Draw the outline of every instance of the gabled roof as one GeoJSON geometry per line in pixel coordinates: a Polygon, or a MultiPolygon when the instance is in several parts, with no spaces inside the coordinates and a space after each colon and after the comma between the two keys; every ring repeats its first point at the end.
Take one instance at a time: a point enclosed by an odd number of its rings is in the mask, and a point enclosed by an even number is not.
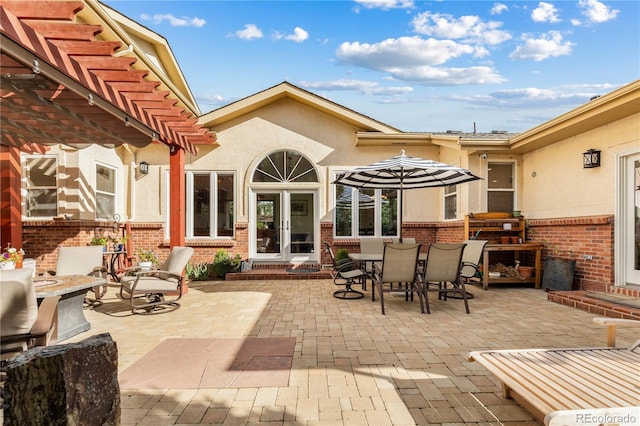
{"type": "Polygon", "coordinates": [[[510,147],[512,152],[519,153],[529,152],[565,139],[594,129],[629,116],[640,113],[640,80],[636,80],[612,92],[592,100],[585,104],[516,136],[510,140],[510,147]]]}
{"type": "Polygon", "coordinates": [[[277,85],[205,114],[199,118],[199,123],[208,127],[216,126],[256,110],[284,98],[288,98],[296,101],[353,125],[364,131],[391,133],[400,133],[400,130],[368,117],[315,94],[305,90],[285,81],[277,85]]]}
{"type": "Polygon", "coordinates": [[[82,1],[3,0],[0,6],[0,20],[2,79],[1,144],[9,146],[27,147],[32,143],[47,145],[60,143],[80,147],[93,143],[108,146],[115,146],[125,143],[137,146],[145,146],[154,140],[181,147],[193,153],[197,152],[196,144],[215,144],[215,136],[197,122],[195,116],[177,105],[177,100],[168,98],[169,91],[157,89],[161,82],[151,76],[148,70],[131,68],[138,59],[126,56],[116,57],[113,52],[123,46],[121,42],[97,40],[95,36],[101,32],[104,27],[79,22],[75,15],[86,6],[82,1]]]}

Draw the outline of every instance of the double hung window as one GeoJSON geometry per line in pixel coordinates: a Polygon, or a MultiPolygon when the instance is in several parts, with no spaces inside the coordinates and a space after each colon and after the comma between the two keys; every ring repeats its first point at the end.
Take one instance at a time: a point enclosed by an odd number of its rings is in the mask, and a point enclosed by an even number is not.
{"type": "Polygon", "coordinates": [[[444,219],[448,220],[457,219],[457,185],[450,185],[444,187],[444,219]]]}
{"type": "Polygon", "coordinates": [[[116,189],[116,171],[114,168],[99,164],[96,164],[96,219],[110,219],[115,215],[116,189]]]}
{"type": "Polygon", "coordinates": [[[487,211],[492,212],[513,212],[515,204],[515,164],[508,162],[501,163],[499,162],[488,163],[488,176],[487,211]]]}
{"type": "Polygon", "coordinates": [[[35,157],[25,157],[24,168],[26,198],[25,201],[23,214],[27,217],[50,217],[57,216],[58,212],[58,161],[56,156],[39,156],[35,157]]]}

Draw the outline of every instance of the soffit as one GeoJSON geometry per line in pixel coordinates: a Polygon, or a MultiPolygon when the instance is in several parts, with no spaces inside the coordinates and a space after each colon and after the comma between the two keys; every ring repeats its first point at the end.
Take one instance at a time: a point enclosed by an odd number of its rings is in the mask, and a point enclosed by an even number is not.
{"type": "Polygon", "coordinates": [[[76,23],[73,16],[85,5],[77,1],[22,1],[4,0],[0,6],[2,43],[0,60],[2,77],[0,95],[2,110],[1,118],[2,144],[27,150],[30,144],[48,145],[61,143],[79,148],[93,143],[111,147],[126,143],[138,147],[147,145],[154,140],[196,153],[198,144],[215,144],[215,136],[198,124],[195,116],[174,105],[178,102],[167,98],[169,92],[156,89],[160,82],[146,79],[149,71],[132,69],[135,58],[113,56],[113,52],[121,46],[119,42],[95,40],[95,35],[102,31],[100,26],[76,23]],[[40,73],[34,73],[34,59],[38,61],[40,73]],[[94,99],[93,105],[87,100],[90,93],[94,99]]]}

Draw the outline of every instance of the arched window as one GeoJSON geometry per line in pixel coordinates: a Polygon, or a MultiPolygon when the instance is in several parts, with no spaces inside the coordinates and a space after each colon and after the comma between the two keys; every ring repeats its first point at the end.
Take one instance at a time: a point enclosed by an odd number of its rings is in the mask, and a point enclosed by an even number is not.
{"type": "Polygon", "coordinates": [[[252,182],[256,183],[275,182],[285,183],[294,182],[318,182],[317,173],[312,163],[302,155],[293,151],[283,150],[272,153],[262,160],[257,167],[253,175],[252,182]]]}

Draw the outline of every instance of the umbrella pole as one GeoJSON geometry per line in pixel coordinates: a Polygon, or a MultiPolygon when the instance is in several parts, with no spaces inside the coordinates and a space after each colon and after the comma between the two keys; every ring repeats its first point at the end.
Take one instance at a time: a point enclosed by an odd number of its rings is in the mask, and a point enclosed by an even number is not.
{"type": "Polygon", "coordinates": [[[403,214],[403,191],[401,188],[400,193],[400,208],[398,220],[400,225],[399,230],[399,236],[400,240],[399,240],[402,244],[403,232],[403,226],[402,228],[403,222],[402,218],[403,214]]]}

